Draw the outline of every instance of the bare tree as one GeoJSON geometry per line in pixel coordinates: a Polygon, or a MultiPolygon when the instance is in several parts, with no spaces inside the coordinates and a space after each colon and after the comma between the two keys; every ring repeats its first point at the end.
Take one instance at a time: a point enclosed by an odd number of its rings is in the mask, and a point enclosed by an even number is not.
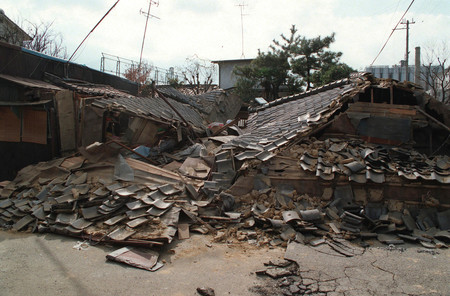
{"type": "Polygon", "coordinates": [[[52,56],[64,58],[67,58],[67,51],[65,46],[63,46],[63,38],[61,33],[56,33],[52,28],[53,22],[48,22],[46,23],[42,22],[38,24],[27,21],[28,25],[27,32],[31,39],[30,41],[24,42],[24,47],[33,50],[52,56]]]}
{"type": "Polygon", "coordinates": [[[146,62],[142,62],[140,66],[138,65],[132,65],[127,69],[125,70],[124,75],[126,79],[136,82],[141,85],[143,85],[149,82],[151,71],[152,73],[153,67],[153,66],[146,62]]]}
{"type": "Polygon", "coordinates": [[[124,75],[127,79],[138,83],[139,86],[138,91],[138,95],[146,97],[152,95],[152,86],[150,80],[150,75],[153,69],[153,66],[147,62],[142,62],[141,65],[136,65],[132,64],[129,68],[125,70],[124,75]]]}
{"type": "Polygon", "coordinates": [[[191,58],[186,58],[186,64],[182,71],[185,81],[187,85],[192,87],[193,91],[197,94],[203,93],[208,91],[211,89],[215,74],[216,74],[216,67],[210,61],[198,58],[196,55],[191,58]]]}
{"type": "Polygon", "coordinates": [[[450,51],[447,43],[443,42],[439,45],[425,48],[425,58],[422,66],[421,75],[421,81],[425,84],[425,88],[430,91],[432,96],[446,104],[450,104],[450,68],[449,63],[450,51]]]}

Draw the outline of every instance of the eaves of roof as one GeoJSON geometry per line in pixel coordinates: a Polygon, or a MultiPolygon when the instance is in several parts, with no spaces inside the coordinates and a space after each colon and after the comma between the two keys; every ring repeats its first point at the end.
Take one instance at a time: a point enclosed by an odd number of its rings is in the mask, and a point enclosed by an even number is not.
{"type": "Polygon", "coordinates": [[[14,76],[9,75],[5,74],[0,74],[0,78],[26,87],[35,88],[46,89],[55,90],[57,91],[62,90],[61,88],[52,84],[39,80],[32,79],[14,76]]]}

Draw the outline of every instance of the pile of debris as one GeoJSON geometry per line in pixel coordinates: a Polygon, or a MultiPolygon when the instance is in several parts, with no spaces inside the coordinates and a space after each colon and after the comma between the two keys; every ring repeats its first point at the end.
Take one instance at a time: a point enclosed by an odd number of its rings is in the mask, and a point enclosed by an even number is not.
{"type": "MultiPolygon", "coordinates": [[[[203,233],[214,232],[216,241],[240,242],[245,241],[257,245],[286,246],[290,240],[315,246],[326,244],[341,255],[353,256],[356,250],[344,240],[355,240],[363,246],[368,246],[367,239],[376,238],[383,243],[398,244],[406,241],[416,241],[429,248],[445,247],[450,238],[450,210],[438,212],[434,197],[428,197],[426,207],[398,201],[360,203],[356,201],[351,185],[337,186],[328,198],[314,197],[298,193],[292,185],[284,184],[274,186],[266,175],[258,175],[251,178],[251,193],[241,195],[222,190],[228,188],[234,180],[232,150],[217,155],[216,164],[218,172],[210,173],[210,167],[200,158],[187,158],[176,173],[130,158],[125,158],[118,154],[105,153],[89,154],[87,150],[83,156],[75,156],[27,167],[20,171],[16,179],[6,184],[1,192],[0,209],[0,221],[3,226],[19,230],[29,229],[40,232],[49,231],[84,238],[93,241],[105,241],[127,245],[146,246],[161,246],[172,241],[176,233],[181,238],[189,238],[189,230],[203,233]],[[207,182],[223,185],[216,188],[207,182]],[[213,181],[205,181],[210,174],[213,181]]],[[[301,145],[294,149],[304,163],[306,153],[301,145]]],[[[336,155],[325,152],[321,158],[329,160],[336,155]]],[[[308,147],[309,157],[313,158],[315,150],[308,147]]],[[[316,140],[309,145],[320,146],[316,140]]],[[[339,142],[332,145],[343,146],[339,142]]]]}
{"type": "Polygon", "coordinates": [[[334,139],[332,138],[322,141],[311,138],[286,150],[280,155],[292,156],[300,159],[300,165],[303,170],[313,172],[318,176],[325,180],[334,180],[335,174],[339,174],[348,176],[349,180],[359,183],[365,183],[370,180],[376,183],[383,183],[386,179],[386,175],[398,175],[410,180],[415,180],[419,178],[423,180],[436,180],[441,183],[450,183],[450,160],[448,156],[438,156],[433,158],[429,158],[413,150],[407,150],[399,147],[389,148],[368,143],[358,139],[350,140],[334,139]]]}
{"type": "Polygon", "coordinates": [[[29,166],[21,170],[13,182],[4,182],[0,202],[0,221],[3,226],[18,230],[31,229],[38,232],[54,232],[79,237],[93,241],[107,241],[113,243],[141,246],[160,246],[166,243],[170,243],[177,232],[185,234],[190,229],[188,224],[179,222],[180,217],[186,221],[196,220],[197,208],[195,199],[191,201],[191,197],[197,198],[199,188],[202,184],[201,180],[194,179],[130,158],[125,158],[120,154],[112,156],[105,153],[96,155],[97,159],[93,160],[91,156],[75,156],[29,166]]]}
{"type": "MultiPolygon", "coordinates": [[[[287,246],[289,241],[293,241],[314,246],[325,244],[342,255],[350,257],[359,252],[345,240],[353,240],[364,247],[370,246],[375,238],[385,244],[400,244],[406,242],[417,242],[428,248],[436,248],[447,247],[446,243],[450,242],[450,210],[440,211],[435,207],[427,207],[396,201],[373,203],[359,205],[354,202],[353,193],[350,186],[336,187],[332,201],[325,201],[318,197],[311,197],[307,195],[299,195],[292,186],[284,185],[273,188],[263,182],[269,180],[263,176],[256,176],[255,181],[255,189],[250,193],[235,198],[236,207],[235,211],[241,214],[242,222],[229,227],[227,234],[238,241],[247,241],[259,245],[265,244],[287,246]]],[[[215,239],[231,241],[229,237],[222,235],[215,239]]]]}

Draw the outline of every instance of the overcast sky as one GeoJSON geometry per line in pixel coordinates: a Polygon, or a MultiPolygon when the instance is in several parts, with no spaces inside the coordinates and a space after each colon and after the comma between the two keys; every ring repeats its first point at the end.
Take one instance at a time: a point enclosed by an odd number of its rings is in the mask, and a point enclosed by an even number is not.
{"type": "MultiPolygon", "coordinates": [[[[161,19],[152,18],[149,21],[143,57],[154,65],[165,68],[182,66],[187,57],[197,56],[208,60],[237,59],[241,58],[241,11],[238,5],[244,3],[244,50],[245,58],[256,57],[258,49],[266,52],[273,39],[279,39],[281,32],[288,36],[291,25],[295,24],[300,34],[308,37],[325,36],[335,32],[336,41],[330,49],[343,52],[342,61],[359,70],[369,65],[412,0],[281,0],[160,0],[158,5],[152,5],[151,13],[161,19]]],[[[69,57],[78,45],[116,0],[1,0],[0,6],[11,20],[21,22],[26,25],[26,21],[35,22],[53,22],[53,29],[62,33],[69,57]]],[[[74,61],[99,70],[102,52],[138,61],[146,18],[138,12],[142,10],[147,11],[149,2],[145,0],[121,0],[118,4],[91,35],[76,55],[74,61]]],[[[416,22],[410,28],[410,64],[414,64],[414,50],[415,46],[428,47],[450,40],[450,0],[416,0],[405,18],[416,22]]],[[[405,30],[397,30],[383,52],[374,65],[396,65],[405,57],[405,30]]]]}

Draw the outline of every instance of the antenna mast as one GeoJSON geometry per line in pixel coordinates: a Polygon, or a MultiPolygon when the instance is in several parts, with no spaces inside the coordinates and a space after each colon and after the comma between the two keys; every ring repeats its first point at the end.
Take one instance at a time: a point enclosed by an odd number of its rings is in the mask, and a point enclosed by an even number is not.
{"type": "Polygon", "coordinates": [[[243,16],[247,15],[243,13],[244,7],[249,5],[244,4],[244,1],[242,4],[236,5],[240,7],[241,21],[241,31],[242,49],[241,58],[245,58],[244,51],[244,37],[243,20],[243,16]]]}
{"type": "Polygon", "coordinates": [[[143,10],[141,8],[140,13],[145,15],[146,17],[146,21],[145,26],[142,43],[140,55],[139,65],[138,68],[138,72],[140,72],[142,62],[142,58],[145,40],[148,22],[148,19],[151,18],[155,18],[160,19],[160,18],[154,15],[150,14],[151,6],[152,4],[156,4],[154,5],[159,6],[159,1],[157,2],[156,2],[152,0],[149,1],[148,12],[141,11],[143,10]]]}

